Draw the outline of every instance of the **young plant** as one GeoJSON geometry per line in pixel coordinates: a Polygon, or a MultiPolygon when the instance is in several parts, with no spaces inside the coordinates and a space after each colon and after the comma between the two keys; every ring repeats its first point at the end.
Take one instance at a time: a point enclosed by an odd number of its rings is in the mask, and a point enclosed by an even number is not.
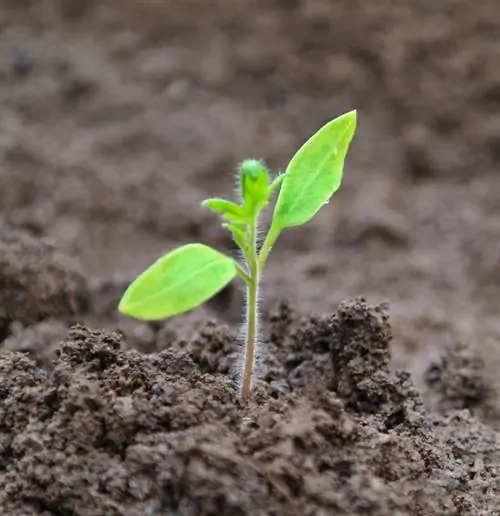
{"type": "Polygon", "coordinates": [[[243,366],[243,374],[240,387],[242,396],[245,400],[251,391],[255,354],[258,337],[258,300],[261,275],[269,255],[279,235],[284,229],[304,224],[311,219],[340,187],[346,155],[355,131],[357,118],[356,111],[351,111],[327,123],[304,144],[291,160],[285,172],[272,179],[267,169],[261,161],[251,159],[243,161],[239,170],[239,203],[217,198],[206,199],[201,205],[220,215],[223,220],[223,225],[232,235],[243,256],[241,263],[203,244],[195,243],[185,245],[160,258],[137,278],[126,290],[119,304],[119,312],[140,320],[158,320],[177,315],[195,308],[216,294],[238,275],[245,284],[247,292],[243,366]],[[258,240],[260,215],[278,189],[279,193],[272,220],[261,247],[258,240]]]}

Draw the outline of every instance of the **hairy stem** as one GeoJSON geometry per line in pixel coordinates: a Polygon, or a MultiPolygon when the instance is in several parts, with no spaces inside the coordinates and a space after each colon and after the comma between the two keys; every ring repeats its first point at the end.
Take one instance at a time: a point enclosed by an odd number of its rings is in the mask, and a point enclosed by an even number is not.
{"type": "Polygon", "coordinates": [[[257,222],[255,219],[250,226],[250,238],[251,246],[249,254],[247,258],[250,276],[250,280],[247,284],[247,298],[245,348],[243,379],[241,386],[241,395],[243,399],[247,399],[250,393],[252,385],[252,379],[254,364],[257,335],[258,313],[258,294],[260,275],[257,253],[257,222]]]}

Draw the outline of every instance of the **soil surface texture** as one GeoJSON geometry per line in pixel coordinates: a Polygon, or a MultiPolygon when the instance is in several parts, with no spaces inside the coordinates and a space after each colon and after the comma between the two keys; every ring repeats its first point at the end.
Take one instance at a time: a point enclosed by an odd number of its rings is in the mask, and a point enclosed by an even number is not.
{"type": "Polygon", "coordinates": [[[5,516],[491,516],[500,515],[500,320],[499,316],[500,282],[500,4],[495,0],[399,0],[298,0],[150,1],[4,0],[0,6],[0,515],[5,516]],[[231,240],[212,215],[199,206],[205,197],[232,195],[236,165],[246,157],[264,158],[273,171],[282,170],[296,149],[327,120],[356,108],[360,125],[349,154],[342,189],[311,223],[283,234],[269,259],[262,292],[262,329],[255,390],[246,404],[238,396],[243,294],[236,281],[201,308],[163,323],[142,323],[117,315],[116,304],[129,282],[160,255],[187,242],[203,242],[236,256],[231,240]]]}

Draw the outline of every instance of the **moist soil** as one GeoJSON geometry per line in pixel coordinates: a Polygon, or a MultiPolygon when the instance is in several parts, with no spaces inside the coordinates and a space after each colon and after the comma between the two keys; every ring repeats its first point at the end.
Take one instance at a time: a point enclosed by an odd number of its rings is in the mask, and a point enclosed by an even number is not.
{"type": "Polygon", "coordinates": [[[500,6],[496,0],[470,1],[238,0],[209,3],[198,0],[180,2],[5,0],[0,9],[0,514],[7,516],[294,515],[454,515],[487,516],[500,514],[499,300],[500,296],[500,69],[498,65],[500,6]],[[282,169],[298,146],[325,121],[352,108],[358,109],[359,128],[349,155],[343,188],[308,226],[284,233],[269,261],[263,284],[262,323],[255,387],[248,403],[238,397],[243,295],[236,282],[196,311],[162,323],[141,323],[117,315],[116,305],[126,285],[159,255],[183,243],[199,241],[234,254],[230,238],[199,204],[206,196],[231,196],[235,167],[243,157],[263,157],[274,170],[282,169]]]}

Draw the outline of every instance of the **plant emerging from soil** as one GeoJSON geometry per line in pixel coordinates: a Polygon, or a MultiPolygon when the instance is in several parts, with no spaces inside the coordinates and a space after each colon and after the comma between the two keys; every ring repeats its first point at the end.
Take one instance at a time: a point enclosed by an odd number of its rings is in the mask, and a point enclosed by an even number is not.
{"type": "Polygon", "coordinates": [[[161,320],[194,309],[215,295],[238,275],[245,283],[247,295],[244,340],[243,372],[240,389],[242,397],[246,399],[251,389],[256,347],[258,339],[258,304],[260,279],[268,257],[279,235],[284,229],[302,225],[311,219],[340,187],[345,159],[356,128],[357,116],[355,111],[351,111],[327,123],[298,150],[283,173],[272,179],[266,167],[261,161],[250,159],[243,161],[239,169],[238,180],[239,203],[217,198],[206,199],[202,204],[222,217],[224,226],[231,234],[243,257],[241,263],[204,244],[194,243],[185,245],[169,253],[158,260],[146,270],[127,288],[119,304],[119,312],[140,320],[161,320]],[[259,217],[279,189],[279,194],[275,206],[271,224],[261,244],[259,240],[259,217]]]}

